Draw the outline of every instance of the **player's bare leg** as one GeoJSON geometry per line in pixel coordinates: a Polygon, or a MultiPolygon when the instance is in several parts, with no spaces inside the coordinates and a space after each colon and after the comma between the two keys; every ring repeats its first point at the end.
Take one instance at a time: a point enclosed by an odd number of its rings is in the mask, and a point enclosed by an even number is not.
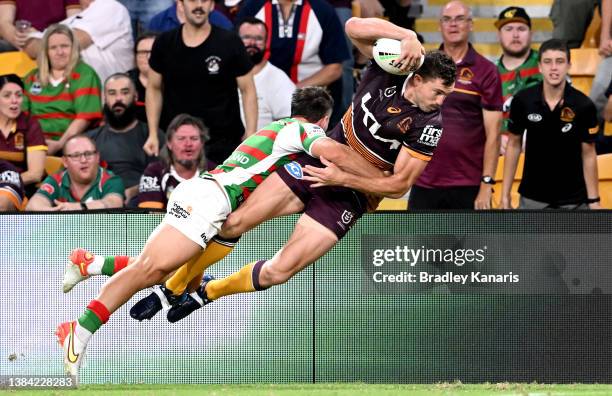
{"type": "MultiPolygon", "coordinates": [[[[219,232],[219,236],[229,239],[236,238],[267,220],[291,214],[300,213],[304,208],[304,204],[291,190],[275,172],[263,181],[237,210],[230,214],[219,232]]],[[[196,290],[192,290],[185,301],[180,301],[180,305],[169,310],[167,316],[169,321],[174,322],[183,318],[195,310],[203,306],[204,302],[199,296],[196,290]]],[[[195,277],[200,277],[204,270],[217,261],[207,263],[200,262],[190,269],[191,273],[182,282],[181,286],[185,288],[195,277]]],[[[173,278],[166,282],[166,286],[171,282],[175,282],[175,277],[186,268],[181,268],[173,278]]],[[[198,290],[202,288],[212,278],[204,279],[198,290]]]]}
{"type": "Polygon", "coordinates": [[[141,253],[132,264],[112,277],[102,288],[98,297],[89,304],[85,312],[77,321],[64,323],[58,327],[57,334],[65,353],[65,363],[66,371],[73,375],[77,375],[84,351],[91,335],[101,327],[108,319],[111,314],[131,298],[137,291],[163,281],[166,276],[193,256],[201,252],[201,246],[192,241],[175,228],[167,224],[162,224],[150,237],[141,253]]]}

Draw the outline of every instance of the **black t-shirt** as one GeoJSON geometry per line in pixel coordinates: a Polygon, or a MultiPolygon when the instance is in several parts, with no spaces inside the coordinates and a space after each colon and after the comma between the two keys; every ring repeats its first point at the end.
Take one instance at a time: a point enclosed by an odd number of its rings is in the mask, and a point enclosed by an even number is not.
{"type": "Polygon", "coordinates": [[[612,80],[611,80],[609,85],[605,93],[605,96],[609,98],[612,94],[612,80]]]}
{"type": "Polygon", "coordinates": [[[185,113],[201,118],[209,129],[211,139],[206,146],[208,156],[214,161],[220,163],[227,157],[240,142],[245,130],[241,120],[236,77],[246,75],[253,67],[241,40],[235,33],[212,26],[210,34],[204,42],[196,47],[187,47],[182,40],[182,27],[163,33],[155,40],[149,62],[152,69],[163,76],[163,108],[159,126],[164,130],[175,115],[185,113]]]}
{"type": "MultiPolygon", "coordinates": [[[[152,157],[147,155],[142,148],[148,137],[148,128],[146,124],[139,122],[134,128],[125,132],[115,132],[107,125],[86,132],[86,135],[95,141],[97,149],[100,154],[101,161],[105,161],[109,170],[110,170],[121,178],[126,188],[131,187],[138,184],[141,176],[148,164],[156,160],[156,157],[152,157]]],[[[158,136],[161,148],[165,142],[164,135],[160,130],[158,136]]]]}
{"type": "Polygon", "coordinates": [[[509,120],[509,131],[514,134],[521,135],[526,131],[525,163],[519,193],[527,198],[556,205],[583,203],[587,197],[586,187],[583,173],[582,152],[582,142],[593,143],[596,137],[598,123],[595,106],[589,98],[567,83],[563,99],[552,112],[543,98],[543,83],[516,93],[511,105],[509,120]]]}

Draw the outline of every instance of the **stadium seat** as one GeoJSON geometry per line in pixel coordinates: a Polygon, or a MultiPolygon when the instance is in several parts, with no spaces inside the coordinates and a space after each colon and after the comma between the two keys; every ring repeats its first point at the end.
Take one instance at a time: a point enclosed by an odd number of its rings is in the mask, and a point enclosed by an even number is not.
{"type": "Polygon", "coordinates": [[[378,211],[382,210],[405,211],[407,210],[408,203],[406,199],[394,199],[384,198],[380,203],[376,210],[378,211]]]}
{"type": "Polygon", "coordinates": [[[569,73],[571,77],[573,86],[588,96],[591,90],[592,82],[601,59],[597,48],[578,48],[576,49],[571,49],[571,67],[569,73]]]}
{"type": "Polygon", "coordinates": [[[14,73],[21,77],[23,77],[29,72],[36,67],[36,63],[31,59],[24,52],[16,51],[8,52],[0,53],[0,75],[14,73]]]}
{"type": "Polygon", "coordinates": [[[599,180],[599,192],[601,199],[601,206],[606,209],[612,209],[612,152],[607,154],[600,155],[597,157],[599,180]]]}
{"type": "MultiPolygon", "coordinates": [[[[505,156],[500,156],[499,158],[495,176],[496,186],[495,184],[492,200],[492,207],[498,209],[501,207],[501,197],[505,156]]],[[[514,208],[518,207],[520,195],[518,193],[518,187],[522,178],[524,159],[524,153],[521,153],[518,160],[517,167],[511,190],[511,197],[512,205],[514,208]]]]}
{"type": "Polygon", "coordinates": [[[605,122],[604,129],[604,136],[612,136],[612,122],[605,122]]]}
{"type": "Polygon", "coordinates": [[[51,175],[59,171],[63,166],[63,165],[61,157],[53,156],[47,156],[45,162],[45,170],[47,175],[51,175]]]}

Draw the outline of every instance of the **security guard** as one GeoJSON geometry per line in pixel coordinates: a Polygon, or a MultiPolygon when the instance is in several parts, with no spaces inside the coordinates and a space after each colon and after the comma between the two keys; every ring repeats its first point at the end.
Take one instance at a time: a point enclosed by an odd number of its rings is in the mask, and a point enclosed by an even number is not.
{"type": "Polygon", "coordinates": [[[567,209],[599,209],[598,178],[596,153],[594,143],[598,128],[595,106],[589,98],[568,84],[566,79],[570,65],[570,51],[565,43],[555,38],[543,43],[540,49],[538,66],[543,76],[543,82],[520,92],[515,96],[511,106],[508,128],[511,132],[505,157],[504,174],[502,190],[502,208],[511,209],[510,192],[520,153],[523,133],[527,132],[526,138],[525,161],[522,179],[519,189],[521,196],[519,209],[532,209],[558,208],[567,209]]]}

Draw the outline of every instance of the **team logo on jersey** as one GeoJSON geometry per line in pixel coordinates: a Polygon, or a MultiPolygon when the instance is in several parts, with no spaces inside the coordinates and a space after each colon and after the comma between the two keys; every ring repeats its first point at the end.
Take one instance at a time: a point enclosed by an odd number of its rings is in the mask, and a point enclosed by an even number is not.
{"type": "Polygon", "coordinates": [[[563,107],[565,108],[562,108],[560,116],[561,121],[567,122],[571,122],[573,121],[575,117],[575,112],[574,114],[573,110],[568,107],[563,107]]]}
{"type": "Polygon", "coordinates": [[[458,81],[464,84],[471,84],[471,80],[473,79],[474,75],[470,68],[465,67],[463,68],[462,68],[458,74],[458,81]]]}
{"type": "Polygon", "coordinates": [[[37,81],[33,83],[30,89],[30,91],[32,94],[37,95],[41,93],[42,91],[42,85],[40,84],[41,83],[37,81]]]}
{"type": "Polygon", "coordinates": [[[397,125],[398,128],[402,134],[405,134],[409,129],[412,123],[412,118],[410,117],[406,117],[400,121],[397,125]]]}
{"type": "Polygon", "coordinates": [[[53,186],[47,183],[45,183],[39,188],[43,191],[44,191],[50,195],[52,195],[54,192],[55,191],[53,186]]]}
{"type": "Polygon", "coordinates": [[[301,167],[298,163],[294,161],[284,165],[284,167],[291,176],[297,179],[302,179],[303,177],[303,172],[301,167]]]}
{"type": "Polygon", "coordinates": [[[572,129],[573,125],[574,124],[568,123],[564,125],[562,129],[561,128],[562,133],[566,133],[570,131],[572,129]]]}
{"type": "Polygon", "coordinates": [[[542,120],[542,116],[540,114],[534,113],[532,113],[527,116],[527,119],[532,122],[538,122],[542,120]]]}
{"type": "Polygon", "coordinates": [[[418,142],[428,146],[436,147],[442,134],[442,128],[437,128],[432,125],[426,125],[418,141],[418,142]]]}
{"type": "Polygon", "coordinates": [[[383,95],[386,97],[392,97],[396,92],[396,86],[391,86],[393,87],[389,87],[384,90],[383,95]]]}
{"type": "Polygon", "coordinates": [[[140,180],[139,188],[139,192],[143,193],[146,192],[150,192],[159,191],[162,189],[161,188],[158,182],[158,178],[154,176],[147,176],[143,175],[140,180]]]}
{"type": "Polygon", "coordinates": [[[341,221],[345,224],[347,225],[350,224],[353,219],[354,215],[352,212],[345,210],[344,211],[341,216],[341,221]]]}
{"type": "Polygon", "coordinates": [[[209,56],[205,61],[207,69],[210,75],[211,74],[218,74],[220,70],[221,59],[217,56],[209,56]]]}
{"type": "Polygon", "coordinates": [[[19,132],[14,135],[14,145],[17,150],[23,150],[24,148],[24,137],[23,133],[19,132]]]}
{"type": "Polygon", "coordinates": [[[396,107],[391,106],[387,108],[387,112],[391,114],[396,114],[401,113],[402,110],[396,107]]]}
{"type": "Polygon", "coordinates": [[[304,130],[308,138],[309,137],[310,138],[318,136],[326,136],[324,131],[320,126],[313,124],[304,124],[304,130]]]}

